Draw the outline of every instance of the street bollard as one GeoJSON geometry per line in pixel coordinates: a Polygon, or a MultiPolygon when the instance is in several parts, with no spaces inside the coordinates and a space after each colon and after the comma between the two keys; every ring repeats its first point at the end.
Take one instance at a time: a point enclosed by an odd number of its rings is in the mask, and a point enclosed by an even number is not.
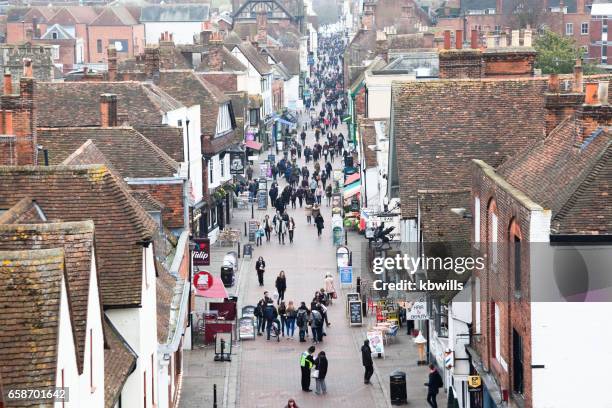
{"type": "Polygon", "coordinates": [[[215,383],[213,386],[213,408],[217,408],[218,407],[217,402],[217,386],[215,383]]]}
{"type": "Polygon", "coordinates": [[[251,213],[251,218],[254,219],[254,205],[252,202],[251,208],[252,212],[251,213]]]}
{"type": "Polygon", "coordinates": [[[237,242],[238,249],[237,253],[238,251],[238,258],[241,258],[241,247],[240,242],[237,242]]]}
{"type": "Polygon", "coordinates": [[[348,232],[346,228],[345,231],[345,245],[348,245],[348,232]]]}
{"type": "Polygon", "coordinates": [[[244,222],[244,235],[246,238],[247,234],[247,222],[244,222]]]}

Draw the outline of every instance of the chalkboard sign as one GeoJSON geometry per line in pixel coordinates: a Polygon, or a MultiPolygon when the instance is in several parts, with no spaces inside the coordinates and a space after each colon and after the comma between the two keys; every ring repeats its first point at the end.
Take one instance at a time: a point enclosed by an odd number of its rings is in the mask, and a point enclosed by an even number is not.
{"type": "Polygon", "coordinates": [[[252,245],[248,244],[245,244],[243,248],[243,255],[246,256],[252,257],[253,248],[252,245]]]}
{"type": "Polygon", "coordinates": [[[347,300],[348,302],[355,301],[360,301],[360,294],[358,293],[348,293],[346,294],[347,300]]]}
{"type": "Polygon", "coordinates": [[[249,242],[255,242],[256,240],[256,232],[258,228],[256,220],[250,220],[248,223],[248,234],[249,242]]]}
{"type": "Polygon", "coordinates": [[[240,340],[249,339],[256,339],[255,322],[254,317],[250,317],[246,316],[248,317],[243,317],[239,319],[239,336],[240,340]]]}
{"type": "Polygon", "coordinates": [[[360,326],[363,324],[362,309],[362,305],[361,301],[349,301],[349,318],[351,326],[360,326]]]}
{"type": "Polygon", "coordinates": [[[265,190],[259,190],[258,192],[257,199],[258,209],[266,209],[267,207],[267,191],[265,190]]]}
{"type": "Polygon", "coordinates": [[[273,154],[269,154],[268,157],[268,161],[273,164],[275,163],[275,155],[273,154]]]}

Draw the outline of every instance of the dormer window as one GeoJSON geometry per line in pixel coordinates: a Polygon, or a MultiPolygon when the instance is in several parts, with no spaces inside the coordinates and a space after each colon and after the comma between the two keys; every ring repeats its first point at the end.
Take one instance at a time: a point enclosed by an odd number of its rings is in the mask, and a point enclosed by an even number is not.
{"type": "Polygon", "coordinates": [[[217,118],[217,123],[216,128],[215,137],[219,137],[232,130],[232,123],[231,112],[229,102],[220,106],[219,111],[217,118]]]}

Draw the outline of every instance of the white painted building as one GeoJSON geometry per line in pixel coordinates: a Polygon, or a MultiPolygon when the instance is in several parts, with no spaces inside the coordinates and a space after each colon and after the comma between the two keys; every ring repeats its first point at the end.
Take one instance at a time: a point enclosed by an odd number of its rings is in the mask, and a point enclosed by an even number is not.
{"type": "Polygon", "coordinates": [[[145,32],[145,40],[146,44],[157,44],[161,36],[161,34],[167,32],[172,35],[172,39],[175,44],[194,44],[194,36],[198,36],[205,27],[210,18],[209,13],[209,4],[164,4],[162,5],[148,5],[141,8],[140,22],[144,24],[145,32]]]}
{"type": "Polygon", "coordinates": [[[156,278],[155,263],[152,244],[142,248],[143,265],[141,293],[141,307],[135,308],[107,309],[106,314],[138,357],[135,371],[128,377],[121,394],[121,406],[128,407],[142,407],[151,408],[156,407],[159,400],[159,391],[156,376],[158,371],[157,342],[156,278]]]}
{"type": "Polygon", "coordinates": [[[243,43],[230,45],[230,51],[241,63],[247,67],[246,83],[238,83],[238,91],[245,91],[252,95],[258,95],[262,97],[263,105],[260,114],[262,119],[273,113],[272,102],[272,69],[264,57],[258,53],[257,49],[248,43],[244,42],[243,43]]]}

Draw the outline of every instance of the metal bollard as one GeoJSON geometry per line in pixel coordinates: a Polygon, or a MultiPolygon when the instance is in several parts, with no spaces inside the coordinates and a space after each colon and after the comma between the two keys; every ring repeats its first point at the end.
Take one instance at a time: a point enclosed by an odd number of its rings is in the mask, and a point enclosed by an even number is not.
{"type": "Polygon", "coordinates": [[[218,407],[217,402],[217,386],[215,383],[213,386],[213,408],[217,408],[218,407]]]}
{"type": "Polygon", "coordinates": [[[346,228],[345,231],[345,245],[348,245],[348,232],[346,228]]]}
{"type": "Polygon", "coordinates": [[[238,251],[238,258],[241,258],[241,247],[240,242],[237,242],[238,249],[237,253],[238,251]]]}
{"type": "Polygon", "coordinates": [[[244,235],[246,238],[247,234],[247,222],[244,222],[244,235]]]}

